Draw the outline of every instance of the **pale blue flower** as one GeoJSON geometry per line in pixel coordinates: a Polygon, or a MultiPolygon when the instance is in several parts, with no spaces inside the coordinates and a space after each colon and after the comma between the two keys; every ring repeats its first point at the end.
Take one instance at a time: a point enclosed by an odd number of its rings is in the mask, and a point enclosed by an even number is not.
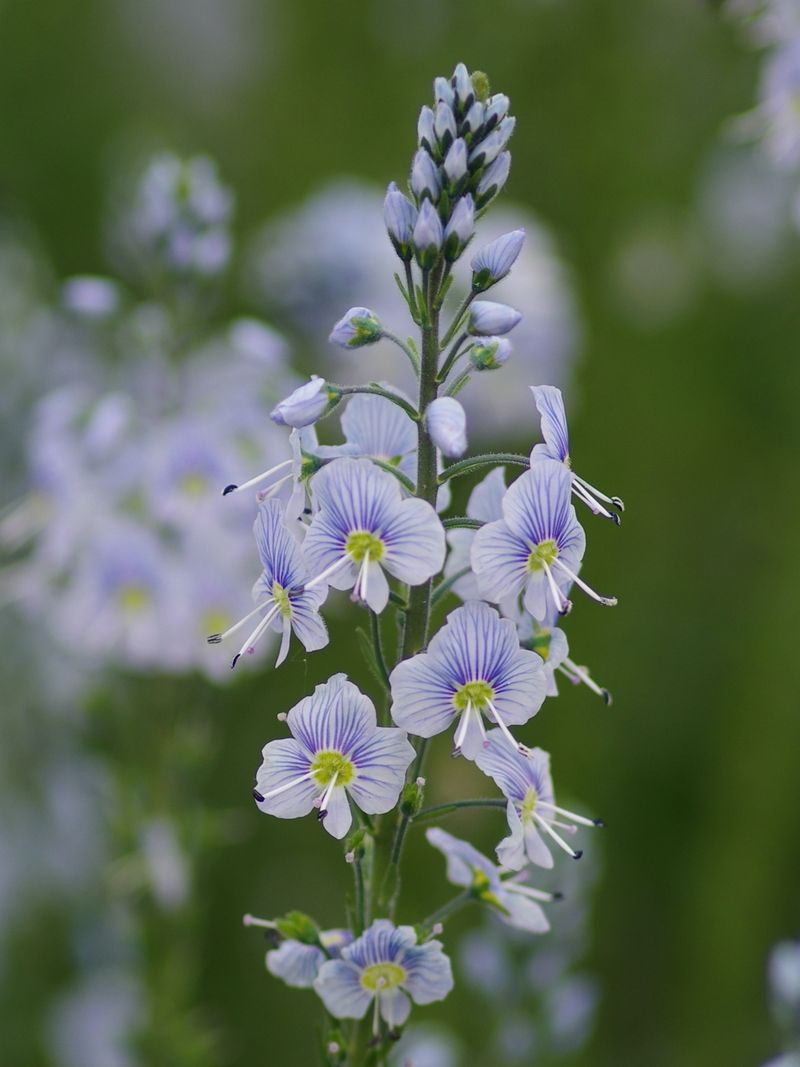
{"type": "Polygon", "coordinates": [[[262,751],[263,760],[257,774],[254,795],[259,810],[277,817],[291,819],[301,817],[318,807],[320,820],[333,837],[342,839],[351,827],[352,817],[348,796],[366,814],[382,814],[394,808],[402,788],[407,768],[416,755],[404,732],[392,727],[377,727],[374,705],[342,674],[336,674],[292,708],[286,719],[292,737],[269,742],[262,751]]]}
{"type": "Polygon", "coordinates": [[[87,319],[101,321],[109,318],[118,312],[122,304],[122,294],[118,285],[110,279],[101,276],[81,275],[67,279],[61,289],[61,298],[63,306],[72,313],[87,319]]]}
{"type": "Polygon", "coordinates": [[[277,404],[270,414],[271,419],[278,424],[299,428],[313,424],[329,411],[339,397],[329,388],[324,378],[312,374],[310,380],[277,404]]]}
{"type": "Polygon", "coordinates": [[[602,500],[623,512],[625,504],[617,497],[609,497],[588,483],[572,471],[570,454],[568,429],[562,393],[556,386],[531,386],[537,408],[541,417],[541,426],[544,442],[534,446],[530,457],[532,465],[541,460],[554,460],[563,464],[570,470],[572,478],[572,490],[578,499],[587,505],[593,513],[611,519],[619,526],[619,516],[605,508],[600,502],[602,500]]]}
{"type": "Polygon", "coordinates": [[[448,79],[440,76],[435,78],[434,85],[434,97],[437,104],[442,101],[452,108],[455,104],[456,100],[456,95],[454,90],[448,79]]]}
{"type": "Polygon", "coordinates": [[[442,248],[444,237],[443,227],[437,211],[429,199],[425,199],[421,205],[413,233],[413,242],[418,263],[422,268],[429,268],[434,264],[442,248]]]}
{"type": "Polygon", "coordinates": [[[337,589],[355,588],[354,595],[377,612],[382,611],[388,601],[389,589],[384,569],[403,582],[417,586],[437,573],[443,565],[445,552],[444,530],[433,508],[418,498],[404,499],[398,482],[392,475],[379,469],[367,460],[346,458],[332,461],[315,476],[312,487],[316,509],[304,543],[304,548],[309,567],[316,576],[308,586],[325,581],[337,589]]]}
{"type": "Polygon", "coordinates": [[[443,396],[435,399],[430,403],[425,412],[425,424],[429,434],[437,448],[448,458],[455,458],[463,455],[467,448],[466,425],[466,415],[460,403],[452,397],[443,396]]]}
{"type": "Polygon", "coordinates": [[[553,864],[552,855],[540,834],[541,830],[573,858],[580,858],[583,852],[574,850],[557,831],[556,827],[570,834],[577,832],[577,825],[596,826],[603,823],[573,813],[555,805],[549,754],[539,747],[523,753],[508,746],[498,729],[488,733],[488,743],[477,753],[475,761],[482,771],[494,779],[508,801],[507,814],[510,833],[497,847],[497,856],[502,865],[512,870],[520,870],[530,862],[549,869],[553,864]],[[560,821],[565,816],[570,822],[560,821]]]}
{"type": "Polygon", "coordinates": [[[259,639],[271,628],[283,634],[275,667],[285,660],[293,630],[307,651],[315,651],[327,645],[329,639],[326,626],[318,612],[327,595],[327,586],[321,582],[312,588],[304,587],[310,576],[300,546],[285,525],[283,510],[277,500],[268,500],[261,504],[253,527],[263,570],[252,591],[257,604],[255,609],[224,632],[209,636],[208,642],[216,644],[238,632],[253,618],[260,617],[231,663],[233,668],[244,653],[252,653],[259,639]]]}
{"type": "Polygon", "coordinates": [[[471,334],[484,336],[493,335],[503,335],[511,331],[522,319],[522,313],[507,305],[490,301],[475,301],[470,305],[469,314],[468,329],[471,334]]]}
{"type": "Polygon", "coordinates": [[[476,371],[482,371],[498,369],[506,363],[512,351],[512,344],[507,338],[497,337],[487,337],[481,341],[474,344],[469,352],[469,359],[476,371]]]}
{"type": "Polygon", "coordinates": [[[465,247],[472,238],[474,231],[474,204],[472,196],[468,194],[457,201],[450,218],[444,231],[444,245],[445,257],[451,262],[458,258],[465,247]]]}
{"type": "MultiPolygon", "coordinates": [[[[463,601],[480,599],[477,580],[470,567],[470,554],[476,531],[472,529],[458,528],[448,531],[447,540],[451,549],[446,562],[444,573],[445,578],[451,578],[463,571],[467,572],[453,582],[452,590],[463,601]]],[[[506,489],[504,468],[495,467],[473,489],[469,498],[466,511],[467,516],[485,523],[490,523],[502,517],[502,502],[506,489]]]]}
{"type": "Polygon", "coordinates": [[[532,933],[544,933],[551,927],[540,903],[557,899],[556,895],[535,889],[524,884],[524,876],[504,877],[505,872],[470,844],[439,828],[431,828],[426,831],[426,837],[429,843],[443,854],[447,862],[447,879],[455,886],[472,889],[477,898],[496,909],[501,919],[513,927],[532,933]]]}
{"type": "Polygon", "coordinates": [[[475,170],[482,167],[489,167],[505,149],[513,132],[516,121],[513,117],[507,116],[501,120],[497,126],[477,143],[470,153],[469,162],[471,170],[475,170]]]}
{"type": "Polygon", "coordinates": [[[550,601],[562,615],[572,607],[564,592],[574,582],[595,600],[607,606],[616,605],[616,599],[600,596],[577,575],[585,549],[585,534],[577,519],[571,501],[572,474],[564,465],[550,460],[542,460],[520,476],[507,491],[503,501],[503,518],[481,528],[476,535],[471,552],[471,563],[482,595],[495,603],[524,592],[524,607],[538,620],[546,619],[550,601]]]}
{"type": "Polygon", "coordinates": [[[800,941],[784,941],[776,945],[770,953],[768,971],[770,989],[773,997],[783,1010],[795,1014],[800,1022],[800,941]]]}
{"type": "Polygon", "coordinates": [[[438,168],[427,151],[423,149],[419,149],[414,157],[410,179],[412,191],[418,202],[428,198],[434,202],[438,201],[441,189],[438,168]]]}
{"type": "Polygon", "coordinates": [[[413,231],[417,216],[417,209],[405,195],[399,191],[396,183],[392,182],[389,186],[384,201],[384,222],[393,245],[398,255],[407,263],[413,257],[413,231]]]}
{"type": "Polygon", "coordinates": [[[491,165],[484,170],[479,180],[476,191],[476,206],[480,211],[489,204],[505,186],[510,172],[511,158],[511,153],[507,151],[500,154],[491,165]]]}
{"type": "Polygon", "coordinates": [[[477,252],[470,263],[473,272],[472,287],[474,291],[483,291],[503,279],[510,271],[518,257],[525,239],[525,232],[522,228],[502,235],[477,252]]]}
{"type": "Polygon", "coordinates": [[[412,480],[416,480],[418,434],[416,424],[404,410],[387,398],[372,394],[358,394],[351,397],[341,418],[341,425],[347,442],[353,450],[353,455],[374,457],[394,466],[412,480]]]}
{"type": "Polygon", "coordinates": [[[468,163],[466,142],[460,137],[453,141],[446,153],[443,164],[443,168],[451,191],[456,191],[468,173],[468,163]]]}
{"type": "Polygon", "coordinates": [[[466,113],[462,122],[462,130],[474,136],[477,131],[484,125],[486,114],[486,107],[484,103],[479,101],[474,101],[466,113]]]}
{"type": "Polygon", "coordinates": [[[509,98],[504,94],[496,94],[488,100],[486,107],[486,125],[489,130],[493,128],[507,115],[510,104],[509,98]]]}
{"type": "Polygon", "coordinates": [[[319,937],[321,945],[308,944],[292,939],[283,940],[278,948],[268,951],[266,955],[266,966],[269,973],[280,979],[288,986],[295,988],[312,988],[321,966],[326,960],[339,957],[343,949],[353,941],[352,933],[348,930],[334,929],[320,932],[319,937]]]}
{"type": "Polygon", "coordinates": [[[374,1004],[373,1030],[377,1037],[380,1032],[380,1018],[384,1020],[392,1030],[405,1024],[411,1010],[411,1002],[424,1005],[445,999],[454,986],[450,962],[438,940],[430,940],[418,945],[415,929],[409,926],[397,927],[387,919],[378,919],[354,942],[342,950],[340,959],[323,962],[314,986],[327,1011],[336,1018],[362,1019],[374,1004]]]}
{"type": "Polygon", "coordinates": [[[474,760],[486,740],[483,717],[500,728],[512,747],[518,747],[508,727],[525,723],[540,709],[545,697],[545,679],[540,656],[521,648],[512,621],[500,618],[496,610],[481,602],[471,602],[451,612],[444,627],[431,639],[428,650],[398,664],[390,675],[393,720],[409,733],[428,738],[441,733],[458,720],[454,741],[454,751],[474,760]]]}
{"type": "Polygon", "coordinates": [[[456,101],[460,112],[467,111],[474,101],[475,94],[470,75],[466,66],[463,62],[459,62],[455,69],[451,81],[455,94],[456,101]]]}
{"type": "Polygon", "coordinates": [[[378,318],[370,309],[362,307],[352,307],[338,320],[329,336],[329,341],[343,348],[356,348],[375,343],[383,337],[383,328],[378,318]]]}

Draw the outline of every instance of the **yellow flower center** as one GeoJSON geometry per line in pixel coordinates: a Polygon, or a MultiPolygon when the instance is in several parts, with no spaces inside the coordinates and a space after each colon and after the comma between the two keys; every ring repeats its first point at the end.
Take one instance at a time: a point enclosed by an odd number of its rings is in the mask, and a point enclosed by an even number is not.
{"type": "Polygon", "coordinates": [[[457,711],[463,711],[469,705],[482,711],[493,698],[494,690],[486,681],[473,681],[464,684],[453,695],[453,705],[457,711]]]}
{"type": "Polygon", "coordinates": [[[365,558],[372,563],[378,561],[383,557],[385,549],[383,543],[378,537],[367,531],[355,531],[349,534],[345,546],[345,550],[356,563],[361,563],[365,558]]]}
{"type": "Polygon", "coordinates": [[[531,551],[528,560],[527,568],[531,572],[535,572],[543,570],[545,563],[550,567],[558,556],[558,548],[555,539],[545,539],[538,543],[531,551]]]}
{"type": "Polygon", "coordinates": [[[288,592],[275,580],[272,587],[272,596],[279,609],[279,614],[285,618],[292,616],[292,608],[288,592]]]}
{"type": "Polygon", "coordinates": [[[533,637],[531,643],[531,649],[535,652],[546,662],[548,658],[552,637],[550,630],[539,630],[533,637]]]}
{"type": "Polygon", "coordinates": [[[363,988],[371,992],[383,992],[397,987],[406,979],[406,971],[399,965],[392,963],[379,963],[368,966],[361,975],[361,983],[363,988]]]}
{"type": "Polygon", "coordinates": [[[205,476],[197,472],[192,472],[185,475],[180,481],[180,490],[187,496],[194,498],[198,498],[206,494],[208,490],[208,481],[205,476]]]}
{"type": "Polygon", "coordinates": [[[538,800],[538,796],[535,787],[531,786],[527,791],[523,800],[521,807],[520,815],[523,822],[532,819],[538,800]]]}
{"type": "Polygon", "coordinates": [[[318,752],[311,766],[311,772],[316,782],[320,788],[326,788],[336,775],[336,786],[347,786],[352,780],[355,774],[355,768],[352,762],[339,752],[330,750],[318,752]]]}
{"type": "Polygon", "coordinates": [[[117,594],[119,606],[124,612],[132,614],[138,614],[147,608],[151,601],[149,591],[141,586],[133,584],[129,584],[121,587],[117,594]]]}
{"type": "Polygon", "coordinates": [[[220,634],[225,632],[231,625],[233,621],[230,615],[221,609],[212,609],[204,614],[200,632],[204,634],[220,634]]]}

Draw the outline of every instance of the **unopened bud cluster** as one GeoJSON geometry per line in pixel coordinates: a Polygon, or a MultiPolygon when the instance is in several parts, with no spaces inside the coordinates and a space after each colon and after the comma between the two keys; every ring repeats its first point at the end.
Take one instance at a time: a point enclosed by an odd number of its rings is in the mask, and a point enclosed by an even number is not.
{"type": "Polygon", "coordinates": [[[503,187],[509,174],[511,158],[507,146],[515,125],[515,119],[508,115],[509,99],[501,93],[489,97],[487,79],[479,72],[470,75],[464,64],[458,64],[451,79],[437,78],[434,84],[434,106],[423,106],[418,121],[418,149],[413,160],[410,179],[411,198],[404,195],[394,183],[389,187],[385,203],[385,222],[396,252],[407,263],[414,257],[421,268],[429,269],[443,256],[449,263],[458,258],[472,237],[476,215],[486,208],[503,187]]]}

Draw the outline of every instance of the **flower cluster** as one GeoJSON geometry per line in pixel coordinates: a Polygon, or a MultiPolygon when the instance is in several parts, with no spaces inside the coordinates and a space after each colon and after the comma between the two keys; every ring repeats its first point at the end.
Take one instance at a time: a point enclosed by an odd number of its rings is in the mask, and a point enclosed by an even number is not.
{"type": "Polygon", "coordinates": [[[334,345],[350,351],[388,340],[415,374],[415,398],[382,381],[346,387],[316,375],[273,407],[272,420],[290,430],[292,460],[223,491],[227,497],[256,489],[256,536],[263,572],[254,589],[255,608],[227,630],[209,635],[216,644],[248,628],[232,666],[272,628],[283,633],[278,663],[285,659],[293,634],[309,653],[329,640],[322,613],[338,591],[348,591],[367,619],[363,645],[383,693],[376,703],[338,673],[281,716],[291,736],[267,741],[256,777],[254,801],[265,814],[293,820],[314,813],[330,836],[344,840],[345,859],[354,869],[354,890],[345,929],[325,933],[305,914],[248,922],[267,927],[274,940],[267,968],[293,986],[314,987],[332,1019],[326,1044],[327,1063],[357,1066],[399,1034],[413,1004],[427,1004],[447,996],[454,982],[438,936],[453,911],[470,902],[482,903],[513,928],[533,934],[549,930],[545,905],[557,895],[529,884],[530,869],[554,866],[554,849],[578,860],[583,852],[571,843],[581,829],[603,824],[557,804],[547,752],[522,742],[519,732],[557,692],[555,672],[608,696],[568,655],[567,639],[556,623],[570,611],[573,587],[601,606],[614,606],[616,598],[598,593],[581,575],[587,540],[575,503],[618,524],[623,502],[598,490],[573,469],[564,404],[557,387],[536,385],[528,395],[530,416],[539,415],[542,439],[528,455],[499,453],[467,456],[468,417],[457,396],[492,371],[502,372],[521,312],[484,295],[510,273],[524,246],[525,232],[512,229],[472,254],[469,289],[444,327],[445,299],[454,282],[453,266],[472,241],[475,220],[501,190],[510,172],[509,139],[514,128],[506,96],[489,94],[486,77],[459,64],[451,78],[434,81],[435,106],[422,108],[407,193],[390,183],[384,202],[384,225],[404,273],[396,278],[420,338],[404,340],[369,307],[354,305],[339,318],[329,336],[334,345]],[[396,924],[404,843],[409,829],[466,806],[504,811],[509,828],[496,845],[497,862],[437,826],[427,829],[427,840],[446,857],[448,878],[460,893],[415,927],[396,924]],[[468,760],[501,795],[425,807],[423,768],[430,740],[447,733],[453,755],[468,760]],[[452,481],[493,467],[472,493],[468,515],[450,515],[452,481]],[[341,442],[319,445],[315,424],[340,410],[341,442]],[[277,479],[286,484],[283,500],[268,496],[277,479]],[[387,614],[395,618],[396,645],[388,640],[387,614]],[[440,618],[449,595],[462,600],[440,618]],[[510,467],[520,476],[505,484],[510,467]]]}

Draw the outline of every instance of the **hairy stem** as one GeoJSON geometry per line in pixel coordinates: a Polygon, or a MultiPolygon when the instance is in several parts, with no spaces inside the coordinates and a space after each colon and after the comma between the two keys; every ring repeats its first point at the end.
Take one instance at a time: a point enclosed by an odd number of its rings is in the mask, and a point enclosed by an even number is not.
{"type": "Polygon", "coordinates": [[[420,925],[428,930],[432,930],[436,924],[444,921],[475,898],[472,889],[466,889],[434,912],[424,920],[420,925]]]}
{"type": "Polygon", "coordinates": [[[476,798],[439,804],[420,810],[414,818],[415,824],[425,821],[429,821],[435,817],[448,815],[460,809],[471,808],[499,808],[505,810],[508,802],[504,799],[486,798],[476,798]]]}
{"type": "Polygon", "coordinates": [[[486,466],[518,465],[527,468],[530,464],[528,457],[520,454],[512,453],[491,453],[468,457],[449,465],[439,476],[440,485],[453,478],[459,477],[486,466]]]}

